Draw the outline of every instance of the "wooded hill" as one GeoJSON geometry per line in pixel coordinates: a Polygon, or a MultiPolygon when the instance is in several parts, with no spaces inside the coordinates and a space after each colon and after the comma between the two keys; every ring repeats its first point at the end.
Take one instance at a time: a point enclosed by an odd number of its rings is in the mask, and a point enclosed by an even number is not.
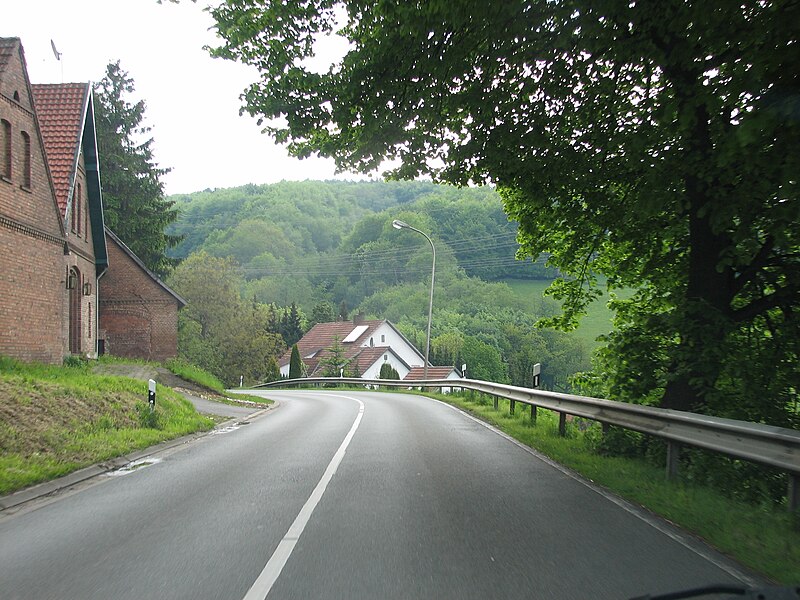
{"type": "Polygon", "coordinates": [[[522,299],[501,281],[508,279],[552,279],[555,272],[539,262],[516,260],[516,224],[508,220],[494,188],[456,188],[424,182],[382,182],[305,181],[212,190],[170,197],[181,214],[169,232],[185,239],[174,251],[174,257],[185,258],[200,251],[217,258],[231,258],[239,267],[241,298],[255,304],[271,304],[284,309],[296,304],[304,327],[327,318],[340,318],[361,311],[367,316],[390,319],[419,346],[423,348],[432,255],[426,240],[415,232],[392,229],[392,219],[400,219],[431,235],[437,250],[432,359],[437,364],[469,364],[470,376],[528,385],[533,362],[547,363],[545,382],[564,390],[570,374],[588,367],[588,353],[577,336],[534,329],[537,318],[554,314],[559,308],[554,301],[522,299]]]}

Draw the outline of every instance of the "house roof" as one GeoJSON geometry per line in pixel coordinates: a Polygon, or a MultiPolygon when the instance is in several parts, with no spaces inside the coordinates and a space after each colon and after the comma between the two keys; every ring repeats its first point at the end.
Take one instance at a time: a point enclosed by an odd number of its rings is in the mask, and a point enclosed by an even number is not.
{"type": "Polygon", "coordinates": [[[77,175],[80,152],[84,150],[84,156],[95,259],[99,271],[107,268],[107,249],[105,243],[103,211],[91,84],[87,83],[39,84],[31,86],[47,160],[59,209],[65,224],[70,212],[70,204],[77,175]]]}
{"type": "Polygon", "coordinates": [[[181,307],[186,306],[188,302],[175,292],[168,286],[156,275],[146,267],[139,257],[115,234],[107,227],[105,227],[105,234],[110,239],[127,255],[159,286],[170,295],[175,298],[181,307]]]}
{"type": "MultiPolygon", "coordinates": [[[[297,343],[300,356],[308,368],[309,375],[316,370],[320,358],[325,354],[325,350],[331,346],[335,337],[339,339],[347,354],[346,358],[352,358],[360,348],[362,341],[368,338],[385,321],[379,320],[372,321],[360,321],[356,324],[352,321],[345,321],[315,324],[297,343]],[[341,342],[359,326],[366,326],[366,329],[351,342],[341,342]]],[[[280,365],[284,366],[289,363],[291,355],[291,347],[281,356],[280,365]]]]}
{"type": "Polygon", "coordinates": [[[66,84],[32,84],[32,88],[45,146],[46,155],[53,179],[57,201],[65,220],[82,140],[90,88],[89,83],[68,83],[66,84]]]}
{"type": "MultiPolygon", "coordinates": [[[[428,379],[446,379],[451,373],[455,372],[460,379],[461,376],[458,370],[454,367],[428,366],[428,379]]],[[[404,378],[404,380],[421,380],[425,379],[424,374],[424,367],[413,367],[404,378]]]]}

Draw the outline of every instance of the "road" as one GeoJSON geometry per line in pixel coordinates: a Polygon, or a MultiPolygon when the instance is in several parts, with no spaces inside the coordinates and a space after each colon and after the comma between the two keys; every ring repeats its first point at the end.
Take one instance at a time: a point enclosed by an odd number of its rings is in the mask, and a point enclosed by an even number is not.
{"type": "Polygon", "coordinates": [[[708,548],[655,519],[599,491],[447,405],[417,396],[390,393],[269,391],[282,405],[260,418],[155,457],[151,465],[97,479],[91,485],[0,518],[0,597],[6,599],[158,599],[359,598],[620,598],[692,587],[712,582],[736,583],[744,575],[708,548]]]}

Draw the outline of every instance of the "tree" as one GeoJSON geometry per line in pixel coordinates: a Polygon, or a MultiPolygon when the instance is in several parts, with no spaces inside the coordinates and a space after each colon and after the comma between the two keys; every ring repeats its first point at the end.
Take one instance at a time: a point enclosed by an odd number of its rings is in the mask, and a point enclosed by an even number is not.
{"type": "Polygon", "coordinates": [[[399,374],[395,368],[387,362],[384,362],[381,366],[379,375],[379,379],[395,380],[399,380],[400,378],[399,374]]]}
{"type": "Polygon", "coordinates": [[[320,359],[319,364],[322,368],[322,377],[340,377],[350,361],[345,356],[345,349],[338,336],[334,336],[332,342],[331,346],[327,348],[324,356],[320,359]]]}
{"type": "Polygon", "coordinates": [[[298,347],[295,343],[292,348],[290,359],[289,374],[289,378],[292,379],[300,378],[302,376],[303,366],[298,347]]]}
{"type": "Polygon", "coordinates": [[[243,302],[239,292],[242,280],[232,259],[215,258],[201,252],[189,256],[174,270],[169,279],[170,286],[188,302],[179,314],[179,352],[181,357],[213,373],[228,385],[236,385],[241,375],[248,381],[265,381],[274,376],[273,360],[286,348],[281,336],[269,331],[270,307],[253,302],[243,302]]]}
{"type": "Polygon", "coordinates": [[[105,76],[96,85],[94,91],[96,132],[102,181],[105,222],[154,273],[164,276],[177,264],[176,260],[166,257],[165,251],[179,243],[183,238],[165,233],[165,228],[176,220],[178,214],[173,202],[165,199],[163,183],[159,179],[171,169],[159,168],[155,162],[152,149],[153,138],[148,136],[152,128],[143,125],[145,102],[141,100],[132,104],[126,98],[135,91],[133,80],[118,62],[107,64],[105,76]]]}
{"type": "Polygon", "coordinates": [[[748,368],[781,390],[756,410],[760,417],[796,423],[787,398],[797,399],[797,385],[784,364],[797,364],[800,297],[800,122],[797,118],[800,4],[786,0],[741,4],[724,0],[640,2],[503,2],[430,0],[413,3],[340,2],[347,11],[336,11],[328,0],[278,2],[226,1],[211,11],[224,42],[212,53],[259,67],[262,77],[245,92],[245,110],[261,119],[284,118],[266,128],[296,156],[331,155],[341,169],[373,170],[389,157],[401,163],[389,175],[404,179],[427,173],[439,182],[498,184],[509,215],[520,223],[520,255],[535,257],[550,251],[550,263],[563,274],[550,291],[566,308],[551,324],[571,328],[598,291],[598,274],[607,276],[609,287],[629,286],[640,289],[630,301],[616,303],[619,319],[604,362],[613,388],[631,401],[655,395],[663,407],[737,415],[738,399],[745,397],[749,374],[736,365],[743,340],[754,341],[748,368]],[[314,52],[313,38],[336,30],[351,43],[345,57],[326,71],[312,71],[303,60],[314,52]],[[645,377],[649,388],[629,397],[624,384],[645,377]],[[784,359],[776,364],[770,345],[779,344],[784,359]]]}
{"type": "Polygon", "coordinates": [[[309,326],[319,323],[326,323],[336,321],[333,304],[328,301],[321,301],[314,306],[311,313],[311,317],[309,322],[309,326]]]}

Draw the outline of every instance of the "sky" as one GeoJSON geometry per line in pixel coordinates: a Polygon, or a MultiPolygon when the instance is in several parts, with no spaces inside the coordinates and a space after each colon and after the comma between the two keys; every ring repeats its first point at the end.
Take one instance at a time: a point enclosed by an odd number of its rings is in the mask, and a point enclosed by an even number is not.
{"type": "Polygon", "coordinates": [[[127,99],[130,104],[144,99],[146,106],[144,124],[150,126],[155,160],[160,167],[173,169],[161,178],[167,194],[189,193],[206,189],[233,187],[250,183],[261,184],[287,180],[362,179],[366,177],[350,173],[335,174],[333,160],[315,158],[301,160],[289,157],[284,147],[274,143],[249,115],[239,116],[241,92],[258,77],[254,69],[234,62],[211,58],[202,46],[216,45],[212,17],[203,11],[208,1],[157,4],[156,0],[7,0],[0,15],[0,37],[19,37],[22,41],[31,83],[49,83],[99,81],[104,75],[106,65],[117,60],[134,81],[136,91],[127,99]],[[56,60],[51,45],[52,40],[61,56],[61,61],[56,60]]]}

